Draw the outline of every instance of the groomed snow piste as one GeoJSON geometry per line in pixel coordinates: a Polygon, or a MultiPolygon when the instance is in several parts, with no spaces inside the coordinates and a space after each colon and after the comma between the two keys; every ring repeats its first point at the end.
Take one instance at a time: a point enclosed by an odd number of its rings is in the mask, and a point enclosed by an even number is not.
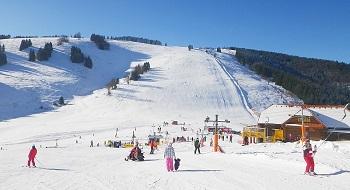
{"type": "MultiPolygon", "coordinates": [[[[111,41],[111,50],[107,51],[98,50],[94,44],[85,39],[77,40],[71,39],[71,43],[55,47],[53,55],[48,62],[39,62],[33,63],[26,61],[28,52],[17,52],[20,40],[0,40],[6,46],[9,64],[0,68],[1,90],[7,99],[1,101],[0,111],[2,119],[10,119],[0,123],[0,189],[270,189],[347,189],[350,184],[347,180],[350,176],[349,152],[350,142],[324,143],[315,156],[317,177],[302,175],[305,166],[300,145],[291,143],[239,145],[240,137],[235,135],[233,143],[220,142],[226,154],[212,152],[209,146],[209,140],[205,143],[200,155],[194,155],[192,142],[174,143],[176,155],[182,160],[180,170],[176,172],[166,172],[163,157],[164,144],[151,156],[148,147],[144,147],[145,162],[127,162],[123,160],[131,149],[116,149],[102,146],[105,140],[130,140],[133,130],[140,144],[147,142],[147,136],[165,121],[170,123],[174,120],[184,123],[188,131],[181,131],[181,125],[170,125],[162,128],[162,135],[168,132],[168,140],[178,136],[197,137],[197,131],[204,126],[204,120],[207,115],[213,119],[215,114],[219,114],[219,119],[227,119],[231,121],[227,126],[239,130],[246,124],[256,124],[256,117],[251,114],[251,108],[253,96],[242,96],[242,91],[250,91],[244,86],[244,75],[236,76],[228,69],[223,69],[230,61],[225,54],[215,57],[200,50],[189,51],[183,47],[166,47],[128,42],[111,41]],[[140,81],[132,81],[128,86],[123,80],[110,97],[103,87],[112,77],[122,77],[128,68],[146,61],[150,62],[151,70],[143,75],[140,81]],[[94,61],[94,68],[90,70],[69,62],[70,45],[77,45],[94,61]],[[38,147],[37,164],[38,168],[25,168],[28,151],[33,143],[38,147]],[[52,110],[51,103],[62,95],[69,99],[69,105],[52,110]],[[89,147],[91,139],[95,144],[100,143],[100,147],[89,147]],[[115,128],[119,129],[117,139],[115,135],[115,128]],[[37,110],[42,105],[47,111],[37,110]]],[[[32,40],[35,47],[42,47],[44,43],[55,39],[38,38],[32,40]]],[[[312,143],[321,146],[321,141],[312,143]]],[[[267,101],[260,104],[267,105],[267,101]]]]}

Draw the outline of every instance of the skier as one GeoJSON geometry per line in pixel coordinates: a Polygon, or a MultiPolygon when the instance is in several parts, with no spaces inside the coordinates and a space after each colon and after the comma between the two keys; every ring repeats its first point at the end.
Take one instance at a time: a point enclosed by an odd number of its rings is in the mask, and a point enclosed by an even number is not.
{"type": "Polygon", "coordinates": [[[231,133],[229,137],[229,142],[232,143],[232,138],[233,138],[231,133]]]}
{"type": "Polygon", "coordinates": [[[249,144],[248,137],[249,136],[244,136],[243,143],[243,145],[248,145],[249,144]]]}
{"type": "Polygon", "coordinates": [[[153,139],[151,140],[150,141],[150,147],[151,149],[150,154],[154,154],[155,142],[153,139]]]}
{"type": "Polygon", "coordinates": [[[174,171],[174,169],[173,160],[176,159],[174,148],[172,147],[172,143],[169,143],[165,150],[164,155],[164,157],[166,160],[167,171],[170,172],[170,171],[174,171]]]}
{"type": "Polygon", "coordinates": [[[304,146],[303,147],[304,159],[306,163],[306,168],[304,174],[307,175],[316,175],[316,173],[314,171],[314,166],[315,166],[313,157],[316,152],[316,146],[314,150],[312,150],[312,146],[309,139],[307,139],[304,146]]]}
{"type": "Polygon", "coordinates": [[[90,147],[93,147],[93,140],[91,140],[90,143],[90,147]]]}
{"type": "Polygon", "coordinates": [[[30,162],[32,162],[33,167],[36,167],[35,164],[34,160],[37,153],[37,148],[36,150],[35,145],[33,145],[32,148],[29,153],[28,158],[29,158],[28,161],[27,166],[30,167],[30,162]]]}
{"type": "Polygon", "coordinates": [[[194,154],[196,154],[197,149],[199,154],[200,154],[200,146],[199,139],[197,138],[194,143],[195,149],[194,154]]]}
{"type": "Polygon", "coordinates": [[[116,139],[118,132],[118,128],[116,128],[115,137],[116,139]]]}

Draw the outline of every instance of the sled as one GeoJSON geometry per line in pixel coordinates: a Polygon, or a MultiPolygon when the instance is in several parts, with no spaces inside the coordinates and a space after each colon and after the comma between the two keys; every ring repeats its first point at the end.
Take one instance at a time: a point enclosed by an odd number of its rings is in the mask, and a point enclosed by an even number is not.
{"type": "Polygon", "coordinates": [[[130,148],[134,147],[134,144],[124,144],[123,143],[122,148],[130,148]]]}

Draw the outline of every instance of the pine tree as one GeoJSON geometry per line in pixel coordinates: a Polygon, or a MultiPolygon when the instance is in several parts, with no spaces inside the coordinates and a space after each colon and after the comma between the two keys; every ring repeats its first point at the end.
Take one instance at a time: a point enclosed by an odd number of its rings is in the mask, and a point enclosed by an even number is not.
{"type": "Polygon", "coordinates": [[[3,45],[1,46],[0,47],[0,66],[3,65],[7,64],[7,57],[5,53],[5,46],[3,45]]]}
{"type": "Polygon", "coordinates": [[[23,40],[22,39],[19,49],[21,51],[33,45],[32,44],[32,43],[30,39],[29,40],[27,39],[23,40]]]}
{"type": "Polygon", "coordinates": [[[73,35],[75,36],[72,37],[80,39],[81,37],[81,33],[79,32],[73,35]]]}
{"type": "Polygon", "coordinates": [[[64,105],[65,104],[64,99],[61,95],[61,97],[60,97],[58,102],[60,105],[64,105]]]}
{"type": "Polygon", "coordinates": [[[193,45],[188,45],[188,49],[190,52],[193,48],[193,45]]]}
{"type": "Polygon", "coordinates": [[[84,66],[88,68],[92,69],[93,65],[91,58],[88,56],[89,57],[85,58],[84,66]]]}
{"type": "Polygon", "coordinates": [[[31,48],[29,55],[29,61],[30,61],[34,62],[36,59],[35,51],[32,49],[31,48]]]}
{"type": "Polygon", "coordinates": [[[84,60],[84,55],[81,50],[81,49],[75,46],[72,46],[71,49],[71,54],[70,58],[73,64],[74,63],[82,63],[84,60]]]}
{"type": "Polygon", "coordinates": [[[146,72],[150,70],[150,63],[149,62],[145,62],[142,67],[143,72],[146,72]]]}

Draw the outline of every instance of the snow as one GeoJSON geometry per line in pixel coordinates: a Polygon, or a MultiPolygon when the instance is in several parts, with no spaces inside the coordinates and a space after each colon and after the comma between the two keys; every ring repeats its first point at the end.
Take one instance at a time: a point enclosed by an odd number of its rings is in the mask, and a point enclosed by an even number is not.
{"type": "MultiPolygon", "coordinates": [[[[98,50],[95,45],[86,39],[78,40],[71,39],[70,43],[55,48],[55,53],[49,61],[32,63],[26,61],[27,53],[17,51],[20,40],[1,40],[7,47],[10,63],[0,68],[1,85],[0,90],[8,97],[6,101],[1,98],[0,117],[7,120],[0,123],[0,189],[234,189],[311,189],[347,189],[350,184],[347,180],[350,176],[349,152],[350,142],[311,142],[321,147],[315,157],[316,171],[321,175],[314,177],[303,175],[305,165],[300,144],[288,143],[240,145],[241,137],[234,135],[234,143],[219,141],[226,154],[212,152],[209,141],[205,142],[200,155],[194,155],[193,142],[174,143],[176,155],[181,159],[180,171],[174,172],[166,172],[163,153],[166,143],[179,136],[196,138],[202,134],[198,130],[204,128],[204,120],[208,115],[212,120],[217,113],[220,120],[227,119],[231,121],[227,126],[239,131],[246,124],[256,123],[256,116],[252,115],[251,106],[257,111],[280,97],[283,91],[270,90],[276,88],[268,87],[262,94],[270,94],[273,99],[263,99],[251,85],[262,86],[265,82],[261,79],[253,79],[255,75],[239,65],[230,55],[223,54],[216,58],[212,55],[199,50],[188,51],[186,47],[165,47],[129,42],[110,41],[112,50],[106,51],[98,50]],[[150,155],[148,146],[143,148],[146,160],[142,162],[123,161],[131,149],[103,147],[103,141],[114,140],[130,141],[134,130],[138,142],[145,144],[148,136],[159,126],[163,127],[161,135],[166,136],[155,155],[150,155]],[[102,87],[113,77],[121,77],[128,68],[147,61],[151,62],[151,71],[142,75],[141,81],[133,81],[128,85],[122,80],[117,90],[113,90],[111,96],[107,96],[107,90],[102,87]],[[69,50],[71,45],[76,45],[93,58],[94,65],[93,71],[69,62],[69,50]],[[38,168],[21,167],[26,165],[27,155],[32,144],[38,148],[37,163],[38,168]],[[69,105],[52,110],[50,103],[62,94],[70,100],[69,105]],[[174,120],[184,123],[188,131],[181,131],[181,125],[161,126],[165,120],[169,123],[174,120]],[[49,111],[33,109],[44,104],[49,111]],[[101,147],[89,147],[91,139],[95,144],[99,143],[101,147]],[[118,127],[118,137],[114,136],[118,127]],[[233,60],[234,64],[228,65],[233,60]]],[[[35,47],[42,47],[47,38],[32,39],[35,47]]],[[[285,101],[289,96],[283,94],[285,101]]]]}
{"type": "Polygon", "coordinates": [[[303,102],[301,100],[290,92],[277,85],[270,81],[266,80],[244,66],[238,62],[234,56],[236,51],[227,49],[221,49],[222,53],[215,52],[217,58],[225,68],[230,75],[234,78],[242,89],[251,108],[257,115],[265,109],[274,104],[284,104],[297,105],[303,102]]]}
{"type": "Polygon", "coordinates": [[[114,77],[123,77],[124,71],[128,69],[131,62],[139,62],[144,59],[148,59],[147,55],[122,48],[116,45],[112,44],[109,51],[98,50],[95,44],[86,39],[77,40],[71,38],[69,44],[65,43],[60,46],[56,46],[57,38],[31,38],[35,50],[43,46],[47,42],[52,42],[54,46],[54,50],[52,56],[49,61],[33,62],[28,61],[29,48],[22,52],[18,50],[22,39],[11,39],[1,40],[0,43],[5,45],[9,64],[5,65],[0,68],[0,90],[4,90],[5,94],[0,100],[0,121],[42,112],[54,109],[53,102],[58,100],[61,95],[68,100],[73,99],[73,96],[81,96],[91,94],[93,90],[99,89],[104,86],[114,77]],[[80,64],[71,63],[69,57],[70,53],[70,49],[73,45],[79,47],[85,55],[90,56],[94,65],[92,70],[86,68],[80,64]]]}
{"type": "MultiPolygon", "coordinates": [[[[266,109],[267,110],[262,111],[258,121],[258,123],[265,123],[278,124],[282,124],[292,117],[297,115],[300,116],[302,115],[301,110],[301,106],[280,105],[279,105],[271,105],[271,106],[266,109]]],[[[312,114],[310,110],[306,109],[303,110],[303,115],[306,116],[312,116],[312,114]]]]}
{"type": "Polygon", "coordinates": [[[319,120],[325,125],[329,128],[341,130],[339,129],[343,129],[350,130],[350,117],[347,116],[350,115],[350,111],[341,107],[312,107],[314,108],[310,108],[310,109],[319,120]],[[348,117],[343,117],[346,116],[348,117]]]}

